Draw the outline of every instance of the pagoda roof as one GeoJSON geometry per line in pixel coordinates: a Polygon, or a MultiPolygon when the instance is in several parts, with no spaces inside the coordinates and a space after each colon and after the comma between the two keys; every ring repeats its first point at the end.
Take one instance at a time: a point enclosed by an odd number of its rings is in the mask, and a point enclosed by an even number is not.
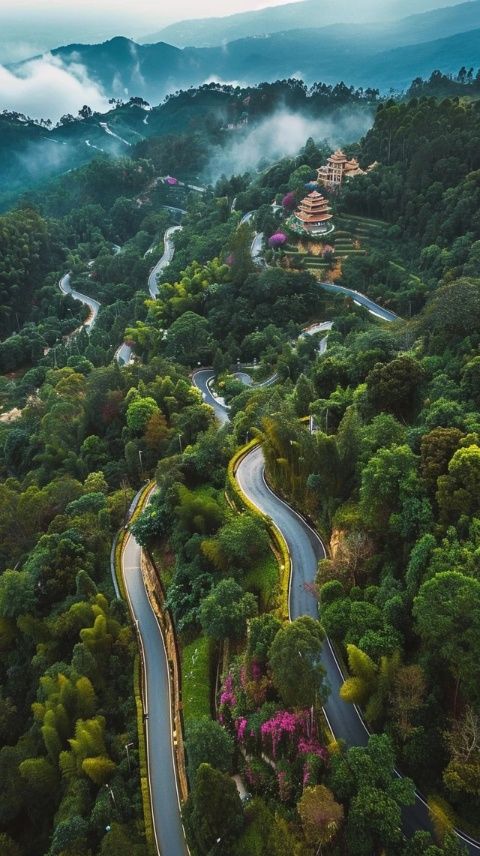
{"type": "Polygon", "coordinates": [[[332,218],[330,211],[331,209],[328,200],[317,191],[314,191],[301,201],[295,215],[298,219],[304,222],[321,222],[332,218]]]}
{"type": "Polygon", "coordinates": [[[348,160],[347,156],[346,156],[342,150],[336,150],[328,159],[329,162],[337,163],[341,164],[342,163],[346,163],[348,160]]]}
{"type": "Polygon", "coordinates": [[[328,200],[321,194],[315,190],[306,196],[300,203],[299,207],[302,208],[312,209],[316,208],[329,207],[328,200]]]}
{"type": "Polygon", "coordinates": [[[298,209],[295,213],[295,217],[303,222],[308,223],[324,222],[333,218],[333,215],[327,211],[308,212],[304,212],[298,209]]]}
{"type": "Polygon", "coordinates": [[[305,197],[302,201],[306,201],[307,199],[316,200],[326,201],[322,194],[317,190],[313,190],[312,192],[305,197]]]}

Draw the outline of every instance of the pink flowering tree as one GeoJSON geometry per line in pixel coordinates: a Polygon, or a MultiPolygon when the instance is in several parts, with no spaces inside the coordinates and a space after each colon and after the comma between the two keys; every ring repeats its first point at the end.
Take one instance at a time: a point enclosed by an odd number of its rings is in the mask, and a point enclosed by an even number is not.
{"type": "Polygon", "coordinates": [[[270,248],[275,249],[279,249],[285,245],[287,241],[287,237],[285,233],[278,231],[270,237],[268,243],[270,248]]]}

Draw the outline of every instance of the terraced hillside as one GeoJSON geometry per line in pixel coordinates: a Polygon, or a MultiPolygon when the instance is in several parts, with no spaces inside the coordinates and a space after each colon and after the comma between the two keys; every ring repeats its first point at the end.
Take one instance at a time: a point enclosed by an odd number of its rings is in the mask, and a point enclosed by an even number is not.
{"type": "MultiPolygon", "coordinates": [[[[385,221],[377,220],[350,215],[343,215],[335,218],[337,227],[333,235],[329,236],[329,243],[335,250],[335,258],[337,265],[350,256],[364,254],[367,248],[381,243],[389,226],[385,221]]],[[[297,244],[289,243],[285,251],[285,255],[290,258],[293,264],[300,263],[307,270],[322,273],[331,268],[331,259],[307,250],[302,249],[302,241],[297,244]]],[[[303,248],[307,247],[307,242],[303,242],[303,248]]]]}

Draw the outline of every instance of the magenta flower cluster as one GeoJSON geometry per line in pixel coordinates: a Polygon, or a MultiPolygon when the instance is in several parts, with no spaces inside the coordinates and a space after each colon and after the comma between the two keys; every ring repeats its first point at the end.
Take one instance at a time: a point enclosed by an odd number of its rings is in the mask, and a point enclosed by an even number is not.
{"type": "Polygon", "coordinates": [[[229,673],[226,678],[224,682],[223,688],[220,697],[220,705],[226,705],[232,708],[236,703],[236,697],[234,691],[233,679],[233,675],[229,673]]]}
{"type": "Polygon", "coordinates": [[[282,246],[286,243],[287,239],[285,233],[279,231],[271,236],[268,242],[270,247],[274,249],[278,248],[282,246]]]}
{"type": "Polygon", "coordinates": [[[299,725],[298,717],[294,714],[287,711],[278,711],[273,717],[261,725],[261,735],[264,742],[271,743],[273,757],[276,758],[279,745],[282,740],[285,736],[292,736],[297,732],[299,725]]]}
{"type": "Polygon", "coordinates": [[[243,742],[247,726],[247,720],[245,717],[241,717],[235,721],[236,736],[239,742],[243,742]]]}
{"type": "Polygon", "coordinates": [[[301,755],[315,755],[324,759],[327,760],[328,756],[325,748],[320,745],[318,741],[314,738],[307,739],[302,737],[299,741],[298,746],[298,753],[301,755]]]}

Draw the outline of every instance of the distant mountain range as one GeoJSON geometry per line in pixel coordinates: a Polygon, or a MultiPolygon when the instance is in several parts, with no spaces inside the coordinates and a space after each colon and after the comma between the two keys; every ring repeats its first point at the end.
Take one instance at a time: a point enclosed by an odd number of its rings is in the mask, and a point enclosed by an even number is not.
{"type": "Polygon", "coordinates": [[[168,26],[141,39],[142,43],[165,41],[179,47],[211,47],[242,38],[269,34],[286,30],[313,27],[323,27],[337,23],[356,23],[370,20],[380,22],[390,21],[414,14],[452,5],[452,0],[383,0],[376,2],[369,0],[359,0],[353,3],[349,0],[303,0],[303,1],[222,17],[182,21],[168,26]]]}
{"type": "MultiPolygon", "coordinates": [[[[158,105],[166,95],[216,80],[249,86],[289,78],[300,78],[310,85],[314,82],[333,84],[343,81],[348,85],[378,89],[384,93],[394,90],[406,90],[416,76],[428,78],[433,70],[456,75],[462,66],[477,68],[480,64],[480,0],[446,6],[393,21],[377,20],[372,24],[332,23],[327,26],[290,29],[237,39],[221,46],[179,48],[168,43],[140,44],[123,37],[117,37],[99,45],[73,44],[57,48],[51,52],[57,62],[75,74],[82,65],[87,76],[109,97],[124,100],[136,95],[158,105]]],[[[81,121],[72,118],[53,130],[12,113],[0,115],[0,186],[15,192],[52,174],[59,174],[89,161],[97,154],[127,154],[132,145],[144,138],[183,130],[203,121],[210,110],[218,116],[223,110],[221,93],[211,93],[211,104],[192,91],[185,99],[172,99],[152,110],[128,103],[106,114],[84,115],[81,121]]],[[[276,8],[285,12],[282,21],[302,21],[305,10],[318,11],[318,0],[307,1],[276,8]],[[293,10],[301,13],[292,19],[293,10]]],[[[411,0],[392,0],[387,9],[409,8],[411,0]]],[[[23,62],[9,67],[20,76],[27,73],[23,62]]],[[[326,18],[334,4],[326,0],[322,6],[326,18]]],[[[343,0],[338,0],[337,13],[345,12],[347,5],[343,0]]],[[[430,0],[416,0],[422,9],[430,0]]]]}
{"type": "MultiPolygon", "coordinates": [[[[446,74],[457,73],[462,65],[477,67],[480,63],[480,0],[476,0],[453,7],[442,8],[390,22],[377,21],[372,24],[335,24],[319,28],[291,29],[265,35],[239,39],[218,47],[189,47],[180,49],[164,42],[140,45],[121,36],[98,45],[73,44],[55,49],[52,54],[66,66],[83,65],[91,79],[97,83],[108,97],[122,98],[137,95],[157,104],[168,93],[212,80],[231,81],[247,84],[297,77],[310,84],[319,80],[331,84],[342,80],[351,85],[377,88],[381,91],[406,88],[415,77],[429,74],[436,68],[446,74]]],[[[12,68],[21,72],[22,63],[12,68]]],[[[314,1],[294,5],[300,8],[314,1]]]]}

